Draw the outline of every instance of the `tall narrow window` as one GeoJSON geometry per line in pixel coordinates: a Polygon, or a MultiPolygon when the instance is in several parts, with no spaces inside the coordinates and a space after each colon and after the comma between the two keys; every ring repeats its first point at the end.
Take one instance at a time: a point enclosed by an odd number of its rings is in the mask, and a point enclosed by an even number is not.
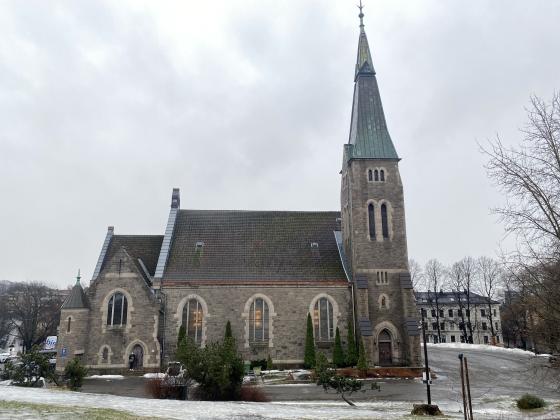
{"type": "Polygon", "coordinates": [[[108,361],[109,351],[107,347],[104,347],[102,353],[102,361],[103,363],[107,363],[108,361]]]}
{"type": "Polygon", "coordinates": [[[385,181],[385,176],[384,171],[382,168],[380,171],[380,181],[383,182],[385,181]]]}
{"type": "Polygon", "coordinates": [[[202,340],[202,330],[203,312],[202,307],[200,303],[197,299],[193,298],[193,299],[188,300],[183,309],[183,314],[182,323],[186,330],[187,336],[193,340],[196,345],[200,345],[202,340]]]}
{"type": "Polygon", "coordinates": [[[269,311],[268,304],[261,298],[257,298],[251,304],[249,316],[249,327],[250,341],[255,342],[264,342],[269,340],[269,311]]]}
{"type": "Polygon", "coordinates": [[[369,182],[373,181],[373,172],[370,168],[368,171],[368,181],[371,181],[369,182]]]}
{"type": "Polygon", "coordinates": [[[370,239],[375,239],[376,235],[375,228],[375,210],[374,206],[371,202],[368,206],[368,213],[369,229],[369,233],[370,239]]]}
{"type": "Polygon", "coordinates": [[[71,329],[71,317],[69,317],[67,323],[67,333],[70,333],[71,329]]]}
{"type": "Polygon", "coordinates": [[[107,321],[107,325],[117,326],[122,325],[126,325],[127,319],[127,299],[122,293],[118,292],[113,295],[110,299],[108,305],[107,321]]]}
{"type": "Polygon", "coordinates": [[[383,238],[389,238],[388,219],[387,210],[387,206],[385,203],[381,205],[381,216],[382,230],[383,238]]]}
{"type": "Polygon", "coordinates": [[[315,303],[313,316],[315,327],[315,339],[318,341],[329,341],[334,339],[333,310],[332,303],[325,297],[321,298],[315,303]]]}
{"type": "Polygon", "coordinates": [[[376,169],[374,172],[374,179],[375,181],[379,181],[379,171],[376,169]]]}

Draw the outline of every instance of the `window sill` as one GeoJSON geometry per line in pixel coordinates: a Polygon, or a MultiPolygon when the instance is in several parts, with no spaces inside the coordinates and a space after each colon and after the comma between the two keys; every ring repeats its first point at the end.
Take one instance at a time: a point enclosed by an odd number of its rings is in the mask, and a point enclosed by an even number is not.
{"type": "Polygon", "coordinates": [[[269,341],[267,340],[263,341],[250,341],[249,344],[251,348],[268,348],[269,346],[269,341]]]}
{"type": "Polygon", "coordinates": [[[315,343],[318,348],[329,348],[333,347],[334,343],[333,339],[329,341],[316,341],[315,343]]]}
{"type": "Polygon", "coordinates": [[[122,324],[124,325],[106,325],[106,329],[109,330],[117,331],[124,330],[126,328],[126,324],[122,324]]]}

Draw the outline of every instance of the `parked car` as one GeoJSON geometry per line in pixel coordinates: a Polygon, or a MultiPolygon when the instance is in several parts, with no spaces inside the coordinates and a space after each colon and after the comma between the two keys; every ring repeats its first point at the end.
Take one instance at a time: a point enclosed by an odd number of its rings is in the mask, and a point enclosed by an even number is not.
{"type": "Polygon", "coordinates": [[[0,353],[0,363],[5,363],[8,358],[10,357],[10,353],[0,353]]]}

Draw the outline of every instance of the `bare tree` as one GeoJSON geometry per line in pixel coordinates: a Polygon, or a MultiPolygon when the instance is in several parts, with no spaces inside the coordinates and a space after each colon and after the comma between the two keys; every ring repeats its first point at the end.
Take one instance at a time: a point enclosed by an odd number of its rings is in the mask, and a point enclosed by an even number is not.
{"type": "MultiPolygon", "coordinates": [[[[527,110],[528,122],[523,131],[524,139],[519,147],[506,147],[498,137],[481,150],[488,156],[487,169],[489,176],[506,198],[505,205],[494,210],[505,224],[506,233],[516,236],[518,249],[503,256],[511,276],[516,277],[516,288],[535,300],[531,315],[535,314],[532,325],[549,335],[548,341],[554,343],[560,341],[549,338],[560,336],[560,248],[560,94],[556,92],[548,103],[537,97],[531,97],[531,107],[527,110]]],[[[559,351],[558,344],[550,350],[559,351]]]]}
{"type": "Polygon", "coordinates": [[[497,296],[498,289],[502,286],[503,272],[498,262],[491,258],[482,256],[476,260],[478,277],[477,286],[477,290],[480,295],[484,297],[487,305],[488,318],[492,337],[492,344],[496,344],[496,336],[498,332],[495,327],[494,322],[494,318],[492,310],[492,305],[497,296]]]}
{"type": "Polygon", "coordinates": [[[436,259],[431,259],[426,264],[424,270],[425,281],[428,289],[428,302],[435,313],[437,327],[436,327],[438,339],[438,342],[441,342],[440,310],[441,312],[440,295],[445,286],[446,276],[445,266],[436,259]]]}
{"type": "Polygon", "coordinates": [[[38,345],[44,342],[47,336],[56,334],[56,329],[59,322],[59,313],[62,300],[57,291],[50,289],[44,285],[39,283],[16,283],[10,287],[6,293],[7,301],[7,312],[11,326],[20,335],[25,351],[30,350],[34,345],[38,345]]]}
{"type": "Polygon", "coordinates": [[[417,261],[413,259],[409,259],[409,272],[411,276],[412,285],[415,291],[422,291],[426,290],[425,283],[424,274],[421,265],[417,261]]]}
{"type": "Polygon", "coordinates": [[[463,342],[468,343],[469,341],[469,335],[467,331],[466,312],[466,299],[462,289],[464,289],[463,282],[463,268],[461,262],[455,262],[448,271],[449,284],[456,301],[459,307],[458,314],[461,320],[459,323],[459,328],[463,338],[463,342]]]}

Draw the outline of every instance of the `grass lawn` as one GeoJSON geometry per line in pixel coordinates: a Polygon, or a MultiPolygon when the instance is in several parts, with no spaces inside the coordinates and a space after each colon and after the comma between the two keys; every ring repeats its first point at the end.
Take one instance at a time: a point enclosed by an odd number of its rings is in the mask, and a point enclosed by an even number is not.
{"type": "Polygon", "coordinates": [[[123,420],[146,419],[146,417],[142,417],[120,410],[101,408],[94,408],[32,403],[13,401],[0,401],[0,418],[37,419],[37,418],[60,419],[69,419],[108,420],[123,420]]]}

